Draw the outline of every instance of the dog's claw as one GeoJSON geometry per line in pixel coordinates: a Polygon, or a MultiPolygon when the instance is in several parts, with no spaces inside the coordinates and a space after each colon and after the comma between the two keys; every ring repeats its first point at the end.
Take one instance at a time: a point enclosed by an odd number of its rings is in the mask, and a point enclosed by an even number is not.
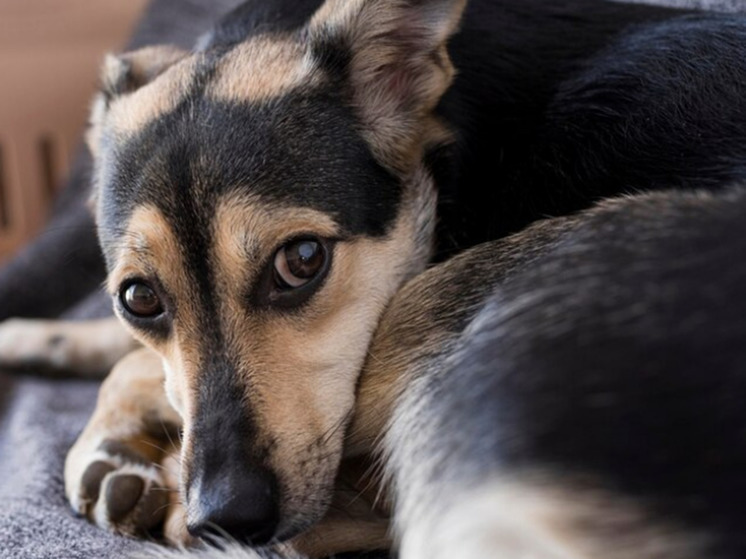
{"type": "Polygon", "coordinates": [[[107,483],[105,500],[109,521],[115,523],[126,523],[128,516],[132,516],[131,521],[136,530],[146,531],[158,526],[163,522],[169,502],[167,489],[152,483],[146,492],[146,480],[139,476],[131,474],[116,475],[107,483]]]}
{"type": "Polygon", "coordinates": [[[76,507],[76,512],[82,515],[86,515],[86,503],[94,503],[98,500],[101,484],[106,475],[116,470],[116,467],[107,462],[99,461],[94,461],[85,471],[81,481],[80,502],[83,506],[76,507]]]}
{"type": "Polygon", "coordinates": [[[115,523],[123,521],[128,514],[133,511],[145,489],[145,483],[141,477],[131,474],[113,476],[113,478],[107,485],[105,498],[108,515],[110,521],[115,523]]]}

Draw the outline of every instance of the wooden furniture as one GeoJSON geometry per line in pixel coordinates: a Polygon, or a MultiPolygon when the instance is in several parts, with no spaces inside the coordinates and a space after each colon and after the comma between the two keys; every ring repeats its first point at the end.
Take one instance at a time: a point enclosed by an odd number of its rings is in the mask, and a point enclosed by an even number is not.
{"type": "Polygon", "coordinates": [[[146,0],[3,0],[0,4],[0,262],[42,227],[54,193],[66,175],[71,155],[80,139],[87,115],[89,103],[97,84],[98,68],[104,53],[121,49],[137,17],[145,7],[146,0]]]}

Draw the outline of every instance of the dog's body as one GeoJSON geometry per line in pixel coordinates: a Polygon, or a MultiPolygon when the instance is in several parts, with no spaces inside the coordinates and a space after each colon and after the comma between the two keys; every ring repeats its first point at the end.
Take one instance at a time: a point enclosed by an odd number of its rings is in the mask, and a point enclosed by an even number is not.
{"type": "MultiPolygon", "coordinates": [[[[73,507],[104,527],[135,534],[165,520],[170,539],[209,534],[212,525],[252,544],[289,539],[311,555],[385,546],[386,509],[368,499],[344,500],[344,479],[358,458],[374,456],[381,436],[403,557],[447,557],[471,541],[459,557],[593,557],[612,544],[617,557],[740,557],[745,547],[735,530],[743,513],[722,488],[740,486],[737,406],[703,419],[698,437],[676,438],[688,418],[740,387],[743,324],[742,190],[722,190],[746,178],[746,19],[586,0],[470,3],[451,1],[249,2],[190,53],[158,47],[108,60],[89,138],[96,157],[96,212],[116,310],[131,332],[149,348],[123,360],[104,388],[96,414],[67,459],[66,484],[73,507]],[[483,244],[422,274],[428,262],[518,230],[543,217],[572,213],[604,197],[647,190],[697,187],[718,194],[663,194],[614,202],[578,215],[539,223],[504,241],[483,244]],[[160,490],[178,482],[150,464],[172,461],[162,426],[183,424],[180,475],[186,510],[160,490]],[[580,495],[571,510],[559,510],[569,491],[580,495]],[[716,490],[703,490],[708,475],[723,480],[716,490]],[[712,459],[691,460],[697,449],[713,453],[712,459]],[[647,442],[640,434],[656,428],[659,436],[647,442]],[[625,413],[641,422],[619,425],[625,413]],[[637,368],[626,380],[619,367],[637,368]],[[661,522],[667,506],[677,513],[661,522]],[[704,444],[717,431],[719,444],[704,444]]],[[[0,333],[7,361],[12,361],[18,323],[0,333]]],[[[57,350],[67,340],[43,334],[37,354],[57,350]]]]}
{"type": "Polygon", "coordinates": [[[611,201],[577,216],[540,223],[502,242],[485,244],[419,276],[402,289],[381,321],[363,377],[348,443],[349,452],[379,447],[396,502],[395,518],[403,557],[482,557],[743,558],[746,542],[741,527],[746,510],[741,499],[746,454],[741,445],[745,424],[741,398],[746,380],[746,335],[745,190],[741,187],[719,194],[655,194],[611,201]]]}

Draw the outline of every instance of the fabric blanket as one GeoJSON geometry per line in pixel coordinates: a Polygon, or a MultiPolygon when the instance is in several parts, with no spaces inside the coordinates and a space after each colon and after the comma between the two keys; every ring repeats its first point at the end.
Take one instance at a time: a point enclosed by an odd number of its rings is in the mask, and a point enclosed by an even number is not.
{"type": "MultiPolygon", "coordinates": [[[[93,381],[47,379],[15,376],[0,372],[0,559],[91,559],[123,557],[144,548],[144,543],[109,534],[74,516],[65,499],[62,474],[65,455],[90,415],[95,403],[98,385],[93,381]]],[[[0,271],[0,320],[16,314],[28,316],[92,316],[108,313],[108,302],[96,295],[86,297],[102,281],[103,270],[91,232],[93,225],[80,204],[85,189],[88,164],[85,154],[80,156],[66,190],[58,203],[53,221],[40,239],[0,271]],[[76,247],[74,251],[61,251],[57,248],[62,237],[76,247]],[[61,280],[57,272],[64,266],[68,274],[61,280]],[[24,308],[18,307],[18,300],[30,301],[24,308]]],[[[238,4],[241,0],[153,0],[129,47],[166,42],[187,46],[220,15],[238,4]]],[[[671,5],[735,11],[746,10],[746,0],[657,0],[671,5]]]]}

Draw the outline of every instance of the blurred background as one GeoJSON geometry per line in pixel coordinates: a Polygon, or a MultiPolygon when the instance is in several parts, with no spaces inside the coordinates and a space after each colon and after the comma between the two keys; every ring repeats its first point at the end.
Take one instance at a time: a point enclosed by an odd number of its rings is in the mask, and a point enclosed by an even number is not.
{"type": "Polygon", "coordinates": [[[83,131],[91,98],[97,86],[98,68],[105,53],[122,49],[148,0],[0,0],[0,129],[0,264],[43,226],[55,192],[63,183],[83,131]]]}

